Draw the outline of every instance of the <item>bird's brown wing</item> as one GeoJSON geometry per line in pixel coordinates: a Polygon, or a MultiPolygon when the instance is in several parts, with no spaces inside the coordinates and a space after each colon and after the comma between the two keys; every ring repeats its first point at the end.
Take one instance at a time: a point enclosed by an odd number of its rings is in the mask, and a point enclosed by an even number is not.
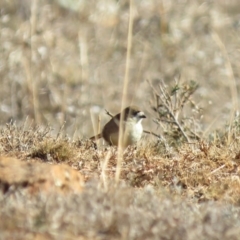
{"type": "Polygon", "coordinates": [[[102,136],[106,142],[108,142],[109,145],[118,145],[118,140],[119,128],[116,122],[119,120],[115,118],[116,116],[110,120],[104,127],[102,132],[102,136]]]}

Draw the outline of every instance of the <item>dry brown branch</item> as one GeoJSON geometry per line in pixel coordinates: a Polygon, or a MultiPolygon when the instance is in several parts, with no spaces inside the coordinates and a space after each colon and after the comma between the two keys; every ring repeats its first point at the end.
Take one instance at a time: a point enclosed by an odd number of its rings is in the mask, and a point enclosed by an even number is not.
{"type": "Polygon", "coordinates": [[[152,132],[146,130],[142,131],[147,134],[153,135],[154,136],[160,139],[161,139],[161,136],[152,132]]]}
{"type": "MultiPolygon", "coordinates": [[[[180,84],[179,80],[175,80],[175,85],[172,89],[168,90],[165,83],[161,79],[159,86],[159,92],[157,92],[153,85],[148,81],[154,93],[156,101],[156,105],[153,108],[158,115],[158,119],[154,122],[160,123],[158,122],[163,122],[170,125],[176,125],[180,131],[185,140],[189,143],[191,142],[188,132],[192,133],[191,127],[187,128],[183,121],[182,123],[179,119],[183,111],[185,105],[190,102],[190,98],[196,90],[197,86],[193,81],[188,84],[180,84]]],[[[193,135],[197,136],[196,134],[193,135]]]]}

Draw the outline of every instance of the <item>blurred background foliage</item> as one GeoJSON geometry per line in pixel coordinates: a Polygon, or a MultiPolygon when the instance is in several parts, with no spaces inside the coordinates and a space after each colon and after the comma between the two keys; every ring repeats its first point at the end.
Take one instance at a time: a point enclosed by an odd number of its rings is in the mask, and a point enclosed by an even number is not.
{"type": "MultiPolygon", "coordinates": [[[[110,118],[105,113],[104,108],[115,114],[120,110],[126,59],[129,13],[129,0],[12,0],[1,0],[0,5],[0,27],[1,31],[0,50],[0,124],[4,125],[11,120],[18,124],[51,125],[57,132],[64,124],[64,131],[71,137],[88,137],[94,133],[93,129],[100,115],[102,125],[110,118]]],[[[137,105],[145,111],[149,118],[144,124],[145,129],[157,132],[157,126],[152,120],[158,116],[150,106],[154,106],[154,97],[153,88],[157,89],[162,80],[169,86],[173,87],[177,77],[183,84],[192,80],[198,84],[198,88],[192,100],[198,107],[199,111],[194,113],[192,108],[188,108],[185,114],[196,114],[201,121],[201,129],[204,134],[221,127],[232,120],[238,110],[239,98],[238,93],[239,89],[240,61],[239,46],[240,34],[240,3],[236,0],[227,1],[223,0],[194,1],[188,0],[135,0],[133,6],[133,39],[130,66],[130,82],[127,95],[128,103],[137,105]]]]}

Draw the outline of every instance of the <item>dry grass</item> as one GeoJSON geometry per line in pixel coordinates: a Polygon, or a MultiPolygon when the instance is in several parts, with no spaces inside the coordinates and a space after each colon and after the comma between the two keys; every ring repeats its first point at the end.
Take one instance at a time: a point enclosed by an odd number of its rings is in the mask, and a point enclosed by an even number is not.
{"type": "MultiPolygon", "coordinates": [[[[0,206],[0,218],[5,220],[0,222],[1,239],[34,239],[38,237],[46,239],[99,239],[239,239],[240,230],[239,211],[240,197],[239,139],[235,139],[229,146],[227,143],[228,131],[220,139],[211,143],[202,140],[194,144],[183,143],[168,150],[160,143],[143,141],[141,146],[129,148],[124,152],[120,178],[122,182],[116,186],[114,182],[117,163],[117,149],[112,147],[96,149],[96,145],[89,141],[68,141],[61,137],[57,138],[52,137],[43,130],[25,129],[25,137],[19,143],[19,135],[22,129],[12,126],[10,136],[9,125],[2,128],[2,134],[0,145],[2,150],[1,154],[17,158],[32,164],[23,171],[26,177],[28,169],[33,169],[30,177],[19,183],[22,170],[18,170],[13,184],[6,173],[0,177],[0,206]],[[79,187],[78,183],[72,178],[66,182],[69,190],[64,194],[60,193],[52,187],[50,192],[45,190],[45,174],[49,174],[48,168],[44,170],[44,165],[52,164],[60,166],[64,163],[81,173],[86,184],[82,192],[72,190],[72,186],[79,187]],[[37,181],[37,190],[25,191],[37,181]],[[34,180],[34,171],[41,172],[34,180]],[[41,168],[36,162],[42,162],[41,168]],[[11,143],[5,139],[12,139],[11,143]]],[[[16,167],[12,164],[12,171],[16,171],[16,167]]],[[[11,169],[11,162],[9,162],[8,173],[11,169]]],[[[14,173],[8,176],[13,177],[14,173]]],[[[0,168],[5,168],[1,164],[0,168]]]]}
{"type": "Polygon", "coordinates": [[[240,6],[237,0],[227,1],[132,1],[131,19],[133,24],[129,31],[129,2],[125,0],[78,1],[70,7],[63,7],[62,1],[38,0],[0,1],[0,27],[1,31],[0,58],[0,77],[1,81],[0,96],[0,158],[12,157],[15,162],[5,161],[6,166],[0,162],[0,171],[5,174],[0,177],[0,239],[190,239],[239,239],[240,233],[240,144],[239,95],[239,16],[240,6]],[[116,148],[99,145],[83,139],[93,135],[93,123],[100,119],[102,124],[109,118],[104,112],[105,108],[114,114],[120,111],[122,96],[126,104],[132,103],[138,105],[147,113],[148,117],[144,127],[161,138],[145,135],[139,145],[131,147],[124,151],[122,161],[117,161],[119,153],[116,148]],[[56,176],[68,186],[68,193],[57,192],[55,179],[44,177],[56,172],[62,176],[56,176]],[[76,179],[83,177],[85,188],[76,193],[72,188],[80,183],[66,175],[70,168],[76,179]],[[117,164],[121,163],[120,184],[115,183],[117,164]],[[31,194],[26,189],[37,180],[38,190],[31,194]],[[52,191],[45,192],[42,184],[52,191]],[[11,180],[6,173],[12,170],[11,180]],[[21,160],[21,166],[15,163],[21,160]]]}

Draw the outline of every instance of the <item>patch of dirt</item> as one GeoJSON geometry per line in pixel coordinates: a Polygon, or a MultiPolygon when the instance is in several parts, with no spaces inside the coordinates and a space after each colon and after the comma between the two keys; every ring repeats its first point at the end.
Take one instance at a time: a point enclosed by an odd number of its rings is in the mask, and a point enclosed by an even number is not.
{"type": "Polygon", "coordinates": [[[71,192],[75,193],[82,191],[84,183],[82,175],[78,172],[69,166],[65,165],[53,165],[35,162],[23,162],[15,158],[4,157],[0,157],[0,189],[5,193],[17,188],[26,188],[30,193],[34,194],[40,191],[48,193],[55,191],[56,192],[66,193],[71,192]]]}

